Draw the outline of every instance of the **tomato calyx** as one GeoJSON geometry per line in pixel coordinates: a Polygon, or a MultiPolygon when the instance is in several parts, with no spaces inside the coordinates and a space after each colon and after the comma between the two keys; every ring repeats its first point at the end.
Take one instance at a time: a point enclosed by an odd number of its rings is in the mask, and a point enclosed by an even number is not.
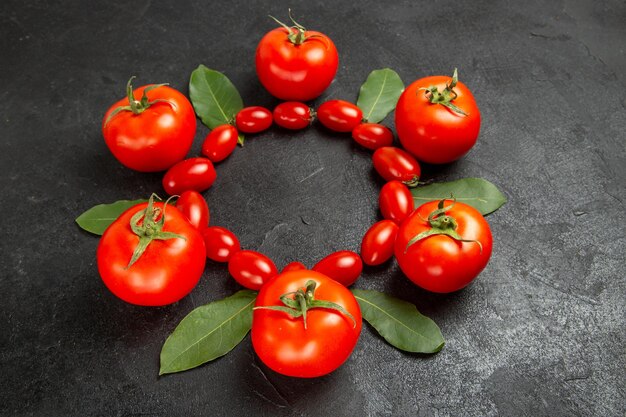
{"type": "Polygon", "coordinates": [[[136,115],[140,114],[151,106],[156,103],[166,103],[173,108],[175,107],[172,103],[167,100],[161,99],[157,99],[149,101],[147,94],[150,91],[160,87],[169,85],[168,83],[156,84],[146,87],[143,91],[142,97],[139,101],[134,97],[132,83],[136,76],[131,76],[127,83],[126,90],[129,105],[125,106],[121,106],[114,109],[105,121],[104,125],[105,127],[114,116],[123,111],[131,111],[136,115]]]}
{"type": "Polygon", "coordinates": [[[318,35],[306,35],[306,28],[294,20],[291,13],[291,9],[288,9],[289,17],[293,24],[291,27],[282,22],[270,14],[269,17],[275,21],[281,26],[286,29],[288,33],[287,37],[289,41],[295,45],[300,45],[309,39],[317,37],[322,38],[318,35]]]}
{"type": "Polygon", "coordinates": [[[126,268],[129,269],[142,255],[153,240],[166,240],[176,238],[187,240],[184,236],[175,233],[163,231],[163,227],[165,223],[165,210],[170,200],[176,196],[170,197],[163,205],[163,210],[154,206],[154,197],[160,199],[156,194],[152,194],[145,209],[138,212],[131,217],[130,224],[131,230],[139,237],[139,241],[133,253],[130,261],[126,268]]]}
{"type": "Polygon", "coordinates": [[[350,318],[353,323],[353,328],[356,328],[356,320],[345,308],[338,304],[327,300],[317,300],[314,296],[315,289],[317,284],[314,280],[310,280],[305,283],[306,289],[299,289],[298,291],[286,293],[280,296],[280,300],[285,306],[265,306],[255,307],[254,310],[262,309],[278,311],[284,312],[288,314],[293,318],[297,318],[302,317],[305,331],[307,328],[307,311],[316,308],[321,308],[335,310],[350,318]]]}
{"type": "Polygon", "coordinates": [[[431,229],[425,231],[411,238],[406,245],[404,252],[406,254],[410,246],[411,246],[421,240],[434,235],[445,235],[449,236],[455,240],[461,242],[477,243],[482,254],[482,244],[479,240],[463,239],[456,231],[458,226],[456,221],[453,217],[446,214],[447,211],[453,208],[456,203],[456,199],[455,198],[450,206],[444,207],[445,199],[442,199],[438,204],[438,208],[431,213],[427,219],[421,219],[429,223],[431,229]]]}
{"type": "Polygon", "coordinates": [[[431,86],[427,88],[419,88],[418,91],[424,90],[427,98],[433,104],[439,104],[444,106],[456,113],[467,117],[468,114],[451,102],[458,97],[454,89],[458,82],[458,72],[456,67],[450,82],[441,92],[436,86],[431,86]]]}
{"type": "Polygon", "coordinates": [[[405,181],[403,181],[403,184],[410,188],[414,188],[421,184],[425,184],[424,183],[419,181],[419,178],[416,174],[412,179],[405,181]]]}

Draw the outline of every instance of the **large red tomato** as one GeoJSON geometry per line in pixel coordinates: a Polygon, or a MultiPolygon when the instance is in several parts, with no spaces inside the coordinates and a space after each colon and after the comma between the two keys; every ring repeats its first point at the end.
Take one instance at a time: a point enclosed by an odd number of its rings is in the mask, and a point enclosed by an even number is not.
{"type": "Polygon", "coordinates": [[[196,118],[192,105],[184,95],[172,88],[162,85],[149,85],[132,90],[132,77],[127,86],[127,97],[112,105],[104,116],[102,129],[106,144],[117,159],[128,168],[143,172],[151,172],[164,171],[184,158],[190,149],[193,141],[196,129],[196,118]]]}
{"type": "Polygon", "coordinates": [[[203,272],[206,260],[204,243],[200,232],[190,224],[183,214],[174,207],[160,203],[147,202],[134,206],[126,211],[106,229],[100,241],[97,252],[97,261],[99,273],[104,283],[116,296],[129,303],[148,306],[160,306],[176,302],[189,293],[198,282],[203,272]]]}
{"type": "Polygon", "coordinates": [[[336,73],[338,66],[338,54],[335,46],[331,39],[322,33],[314,31],[309,31],[296,23],[292,28],[284,25],[269,32],[261,39],[256,52],[256,71],[262,85],[274,96],[282,100],[303,101],[311,100],[322,94],[331,83],[336,73]]]}
{"type": "Polygon", "coordinates": [[[480,128],[480,113],[472,93],[463,83],[456,81],[456,69],[453,77],[441,76],[433,76],[420,79],[411,84],[402,94],[395,109],[395,123],[398,136],[404,148],[415,156],[419,160],[430,163],[438,164],[451,162],[460,158],[468,152],[476,142],[480,128]]]}
{"type": "Polygon", "coordinates": [[[362,319],[359,305],[350,291],[342,285],[320,273],[308,270],[302,270],[283,273],[266,283],[257,296],[251,334],[254,350],[265,365],[277,372],[285,375],[297,377],[317,377],[332,372],[347,360],[356,345],[362,326],[362,319]],[[306,322],[302,314],[302,305],[306,306],[306,322]],[[283,294],[288,300],[288,304],[280,300],[283,294]],[[284,311],[271,310],[275,306],[284,311]]]}
{"type": "Polygon", "coordinates": [[[444,202],[433,201],[422,205],[402,223],[396,239],[395,254],[401,269],[408,278],[417,285],[427,290],[440,293],[446,293],[456,291],[468,285],[484,268],[487,264],[492,252],[492,235],[488,224],[480,212],[466,204],[448,200],[444,202]]]}

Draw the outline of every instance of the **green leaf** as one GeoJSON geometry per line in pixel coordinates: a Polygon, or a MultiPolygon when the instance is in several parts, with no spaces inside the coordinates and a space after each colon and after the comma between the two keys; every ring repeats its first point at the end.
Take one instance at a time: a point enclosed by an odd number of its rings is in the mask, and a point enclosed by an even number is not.
{"type": "Polygon", "coordinates": [[[196,113],[205,125],[212,129],[222,125],[231,123],[235,116],[243,107],[243,101],[237,89],[225,75],[219,72],[200,65],[197,69],[192,72],[189,85],[190,97],[196,113]]]}
{"type": "Polygon", "coordinates": [[[429,185],[416,187],[411,189],[416,208],[417,207],[427,202],[435,200],[449,199],[453,196],[457,201],[465,203],[475,208],[484,215],[490,214],[506,203],[507,199],[498,189],[495,185],[486,180],[479,178],[465,178],[458,180],[449,182],[435,183],[429,185]]]}
{"type": "Polygon", "coordinates": [[[389,113],[395,109],[398,100],[404,89],[404,85],[401,79],[397,73],[389,68],[375,70],[370,73],[365,83],[361,86],[359,96],[357,101],[357,105],[363,112],[363,119],[368,122],[373,123],[378,123],[384,119],[389,113]]]}
{"type": "Polygon", "coordinates": [[[363,318],[373,326],[386,341],[400,350],[418,353],[436,353],[442,349],[445,342],[438,326],[429,318],[419,313],[413,304],[376,291],[353,289],[352,291],[360,306],[363,318]]]}
{"type": "Polygon", "coordinates": [[[148,201],[144,199],[139,200],[122,200],[109,204],[102,204],[94,206],[80,215],[75,221],[82,229],[97,235],[102,235],[109,225],[121,215],[126,210],[138,204],[148,201]]]}
{"type": "Polygon", "coordinates": [[[196,308],[181,321],[174,331],[167,339],[163,346],[160,357],[160,375],[168,373],[175,373],[193,368],[222,356],[234,348],[246,335],[251,328],[253,313],[253,307],[257,293],[249,290],[242,290],[227,298],[196,308]]]}

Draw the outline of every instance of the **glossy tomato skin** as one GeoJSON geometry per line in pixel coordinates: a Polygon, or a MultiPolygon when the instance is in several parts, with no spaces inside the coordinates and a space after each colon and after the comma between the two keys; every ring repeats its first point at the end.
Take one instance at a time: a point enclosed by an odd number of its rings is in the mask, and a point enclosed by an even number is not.
{"type": "Polygon", "coordinates": [[[127,210],[105,230],[97,249],[97,262],[100,275],[104,283],[112,293],[128,303],[146,306],[161,306],[176,302],[189,293],[197,284],[204,270],[206,260],[204,245],[200,232],[188,222],[181,212],[170,206],[164,208],[162,203],[154,203],[154,207],[165,210],[165,223],[162,230],[182,235],[185,239],[176,238],[164,240],[153,240],[138,260],[127,269],[128,264],[140,238],[132,232],[130,225],[131,217],[147,207],[148,203],[142,203],[127,210]]]}
{"type": "Polygon", "coordinates": [[[318,108],[317,115],[318,120],[326,127],[331,130],[338,132],[350,132],[361,123],[362,117],[362,110],[355,105],[349,102],[342,100],[330,100],[325,102],[318,108]]]}
{"type": "Polygon", "coordinates": [[[421,176],[421,169],[419,164],[411,154],[397,147],[381,147],[375,151],[372,157],[374,167],[379,174],[387,181],[391,181],[395,180],[403,182],[407,182],[416,181],[421,176]]]}
{"type": "Polygon", "coordinates": [[[249,250],[243,250],[233,254],[230,259],[228,265],[228,269],[230,274],[238,283],[246,288],[257,291],[267,282],[272,278],[278,275],[278,271],[273,261],[268,257],[258,252],[249,250]]]}
{"type": "Polygon", "coordinates": [[[201,148],[201,152],[203,155],[214,163],[220,162],[228,157],[235,150],[238,140],[238,131],[234,126],[228,125],[221,125],[212,130],[206,137],[201,148]]]}
{"type": "Polygon", "coordinates": [[[181,195],[184,191],[191,190],[201,192],[211,187],[215,180],[217,175],[212,162],[208,158],[197,157],[184,160],[176,164],[169,169],[164,176],[162,183],[164,189],[170,195],[181,195]]]}
{"type": "Polygon", "coordinates": [[[312,269],[325,275],[347,287],[353,284],[360,277],[363,267],[363,263],[360,256],[354,252],[346,250],[342,250],[330,254],[318,262],[312,269]]]}
{"type": "MultiPolygon", "coordinates": [[[[486,266],[491,255],[493,242],[489,225],[481,214],[471,206],[457,202],[446,214],[454,218],[458,225],[457,232],[463,239],[478,240],[482,245],[482,253],[479,245],[473,242],[459,242],[448,236],[442,235],[431,236],[419,241],[408,248],[405,254],[405,249],[410,239],[426,230],[430,230],[430,225],[421,218],[426,219],[437,207],[438,202],[434,201],[421,206],[401,225],[395,244],[395,255],[402,271],[411,281],[420,287],[432,292],[443,293],[453,292],[461,289],[468,285],[486,266]]],[[[452,201],[446,201],[445,206],[451,205],[452,201]]]]}
{"type": "MultiPolygon", "coordinates": [[[[103,136],[108,147],[116,158],[125,166],[131,169],[142,172],[153,172],[164,171],[184,158],[190,149],[195,135],[196,125],[196,118],[192,105],[186,97],[175,89],[166,86],[162,86],[151,90],[147,94],[149,101],[164,100],[169,103],[157,102],[141,113],[136,115],[130,111],[121,111],[107,121],[114,110],[122,106],[128,106],[128,98],[121,99],[110,107],[104,116],[102,126],[103,136]]],[[[147,85],[134,90],[134,98],[140,100],[147,85]]]]}
{"type": "Polygon", "coordinates": [[[195,191],[184,191],[176,201],[176,208],[182,212],[192,226],[199,230],[205,229],[208,225],[210,218],[210,214],[208,206],[203,196],[195,191]]]}
{"type": "Polygon", "coordinates": [[[458,96],[451,102],[464,111],[467,115],[458,114],[443,105],[430,103],[424,91],[419,89],[437,86],[441,92],[451,80],[451,77],[441,76],[432,76],[417,80],[413,83],[402,93],[395,110],[395,118],[396,130],[403,147],[421,161],[436,164],[448,163],[460,158],[468,152],[476,142],[479,132],[481,119],[479,110],[471,91],[460,81],[453,90],[458,96]]]}
{"type": "Polygon", "coordinates": [[[362,317],[358,303],[350,291],[342,285],[320,273],[308,270],[285,272],[273,279],[262,288],[256,299],[256,307],[283,305],[278,298],[283,294],[303,289],[309,280],[316,281],[315,299],[330,301],[342,306],[355,318],[356,326],[350,318],[337,311],[323,308],[311,309],[307,311],[307,329],[304,329],[303,318],[293,318],[284,312],[261,309],[254,310],[253,323],[251,333],[252,343],[256,353],[264,364],[276,372],[288,376],[306,378],[318,377],[334,371],[348,359],[358,340],[362,326],[362,317]]]}
{"type": "Polygon", "coordinates": [[[399,228],[397,224],[390,220],[382,220],[371,226],[363,237],[361,245],[361,257],[364,263],[371,266],[379,265],[389,260],[393,256],[396,238],[399,228]]]}
{"type": "Polygon", "coordinates": [[[228,229],[217,226],[211,226],[206,228],[201,232],[205,243],[206,253],[206,257],[217,262],[228,262],[233,255],[241,250],[240,242],[234,233],[228,229]]]}
{"type": "Polygon", "coordinates": [[[247,107],[239,111],[236,116],[236,125],[238,130],[242,132],[251,134],[258,133],[268,129],[272,125],[273,119],[272,113],[266,108],[259,106],[250,106],[252,107],[247,107]]]}
{"type": "Polygon", "coordinates": [[[379,204],[380,210],[384,218],[393,221],[398,225],[414,211],[414,201],[411,193],[407,186],[398,181],[390,181],[383,186],[379,195],[379,204]]]}
{"type": "Polygon", "coordinates": [[[308,38],[300,45],[296,45],[288,39],[288,31],[284,28],[277,28],[267,33],[260,41],[256,51],[256,72],[261,83],[273,96],[286,101],[309,101],[321,95],[331,83],[336,73],[338,65],[338,53],[332,40],[322,33],[314,31],[306,31],[304,35],[308,38]]]}
{"type": "Polygon", "coordinates": [[[276,124],[281,127],[292,130],[298,130],[306,128],[311,124],[313,117],[310,109],[305,103],[291,101],[281,103],[273,110],[273,117],[276,124]]]}
{"type": "Polygon", "coordinates": [[[300,262],[295,261],[288,264],[282,269],[281,273],[283,273],[293,271],[306,270],[307,268],[305,265],[300,262]]]}
{"type": "Polygon", "coordinates": [[[389,128],[380,124],[372,123],[361,123],[353,129],[352,134],[353,139],[360,145],[368,149],[373,150],[392,145],[393,141],[393,134],[389,128]]]}

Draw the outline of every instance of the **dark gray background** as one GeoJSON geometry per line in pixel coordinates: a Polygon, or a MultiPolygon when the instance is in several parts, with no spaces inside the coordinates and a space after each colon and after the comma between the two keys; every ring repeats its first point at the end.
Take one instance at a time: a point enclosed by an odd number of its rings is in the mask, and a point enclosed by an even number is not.
{"type": "MultiPolygon", "coordinates": [[[[128,76],[138,74],[138,84],[166,82],[186,93],[189,73],[200,64],[225,72],[239,89],[246,104],[272,107],[278,102],[260,87],[254,72],[254,51],[261,36],[275,26],[266,14],[286,19],[288,5],[275,2],[125,1],[96,2],[3,0],[0,9],[0,187],[0,297],[0,412],[4,415],[68,416],[209,415],[573,415],[624,416],[625,410],[624,254],[625,142],[626,7],[624,1],[393,2],[290,2],[299,22],[332,36],[340,53],[340,67],[333,85],[313,105],[329,98],[356,99],[358,88],[372,69],[393,67],[406,83],[430,74],[450,74],[455,66],[476,97],[484,119],[478,144],[462,161],[443,167],[424,167],[426,180],[483,177],[498,185],[510,202],[489,217],[495,241],[492,260],[477,280],[466,289],[451,295],[431,295],[411,285],[393,265],[366,269],[356,287],[383,290],[410,301],[439,324],[448,344],[434,356],[407,355],[389,346],[367,326],[350,360],[333,374],[313,380],[288,379],[269,371],[255,356],[248,338],[226,357],[188,372],[158,378],[159,352],[166,337],[193,307],[227,296],[238,289],[223,265],[209,264],[199,286],[181,302],[162,308],[138,308],[116,299],[100,281],[94,261],[98,239],[79,230],[73,219],[95,204],[126,198],[140,198],[161,190],[159,174],[140,174],[124,168],[109,154],[99,129],[105,109],[121,96],[128,76]]],[[[377,218],[377,193],[382,183],[373,172],[369,154],[347,137],[315,127],[293,134],[275,128],[253,139],[218,167],[218,181],[206,194],[214,223],[234,229],[245,247],[269,254],[280,266],[297,259],[310,266],[332,250],[358,250],[362,235],[377,218]]],[[[199,125],[194,153],[209,130],[199,125]]]]}

